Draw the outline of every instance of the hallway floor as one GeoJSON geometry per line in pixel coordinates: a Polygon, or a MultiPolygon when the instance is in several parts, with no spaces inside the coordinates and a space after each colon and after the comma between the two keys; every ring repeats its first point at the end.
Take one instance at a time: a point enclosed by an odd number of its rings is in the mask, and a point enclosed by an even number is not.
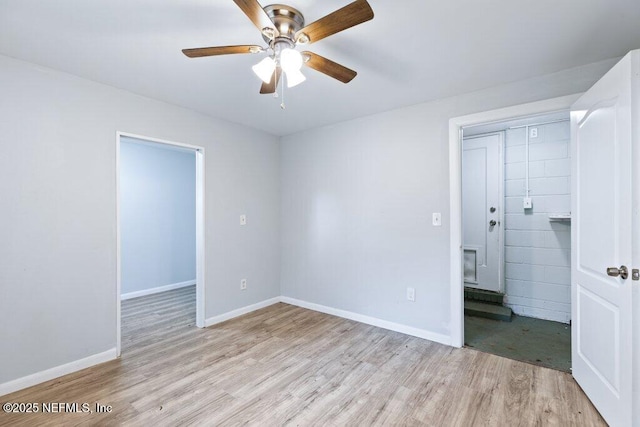
{"type": "Polygon", "coordinates": [[[465,345],[478,350],[516,360],[525,362],[566,372],[570,372],[571,364],[571,330],[570,325],[562,323],[514,315],[511,322],[506,322],[465,315],[465,345]]]}

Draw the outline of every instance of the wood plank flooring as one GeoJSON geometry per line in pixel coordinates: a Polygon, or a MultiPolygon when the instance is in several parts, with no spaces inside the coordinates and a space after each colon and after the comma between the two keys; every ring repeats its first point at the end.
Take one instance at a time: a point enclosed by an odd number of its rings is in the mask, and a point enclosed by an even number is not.
{"type": "Polygon", "coordinates": [[[0,398],[0,402],[72,402],[113,405],[112,412],[104,414],[61,413],[35,414],[0,414],[0,425],[32,426],[57,425],[214,425],[307,426],[311,425],[512,426],[595,426],[606,425],[569,374],[467,349],[456,349],[428,341],[281,303],[206,329],[195,328],[195,289],[191,287],[122,302],[123,352],[121,359],[103,364],[0,398]]]}

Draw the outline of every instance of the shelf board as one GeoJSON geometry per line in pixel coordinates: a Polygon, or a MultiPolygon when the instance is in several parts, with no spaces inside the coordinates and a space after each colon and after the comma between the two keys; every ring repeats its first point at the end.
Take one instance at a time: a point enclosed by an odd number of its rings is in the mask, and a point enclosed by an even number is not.
{"type": "Polygon", "coordinates": [[[550,213],[548,216],[550,221],[571,221],[571,213],[569,212],[567,213],[550,213]]]}

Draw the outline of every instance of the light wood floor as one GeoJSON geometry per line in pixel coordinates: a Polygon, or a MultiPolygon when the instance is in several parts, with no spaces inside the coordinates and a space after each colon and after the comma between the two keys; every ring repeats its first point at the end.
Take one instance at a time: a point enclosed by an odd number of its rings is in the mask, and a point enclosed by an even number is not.
{"type": "Polygon", "coordinates": [[[184,424],[213,425],[339,425],[528,426],[588,426],[605,424],[570,375],[465,348],[457,349],[382,329],[284,304],[278,304],[207,329],[195,329],[195,295],[193,287],[123,302],[123,357],[1,398],[0,402],[87,402],[113,405],[113,411],[108,414],[74,414],[0,415],[0,425],[131,425],[158,426],[184,424]]]}

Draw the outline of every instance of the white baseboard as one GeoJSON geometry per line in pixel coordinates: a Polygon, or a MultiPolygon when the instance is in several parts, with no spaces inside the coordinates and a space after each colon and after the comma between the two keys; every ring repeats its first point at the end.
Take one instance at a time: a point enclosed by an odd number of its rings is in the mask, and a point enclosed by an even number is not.
{"type": "Polygon", "coordinates": [[[266,300],[247,306],[216,316],[209,318],[205,320],[205,328],[231,319],[269,306],[277,303],[281,302],[281,297],[277,297],[266,300]]]}
{"type": "Polygon", "coordinates": [[[196,279],[172,284],[171,284],[153,288],[137,291],[121,294],[121,300],[126,300],[138,297],[145,296],[158,293],[181,288],[194,285],[196,284],[196,279]]]}
{"type": "Polygon", "coordinates": [[[451,345],[451,340],[450,336],[432,332],[427,330],[412,327],[348,311],[312,303],[305,301],[283,296],[280,299],[281,302],[312,310],[359,322],[389,330],[425,339],[447,345],[451,345]]]}
{"type": "Polygon", "coordinates": [[[58,366],[20,378],[0,384],[0,396],[15,392],[68,374],[105,362],[116,359],[116,348],[111,348],[113,349],[62,365],[58,366]]]}

